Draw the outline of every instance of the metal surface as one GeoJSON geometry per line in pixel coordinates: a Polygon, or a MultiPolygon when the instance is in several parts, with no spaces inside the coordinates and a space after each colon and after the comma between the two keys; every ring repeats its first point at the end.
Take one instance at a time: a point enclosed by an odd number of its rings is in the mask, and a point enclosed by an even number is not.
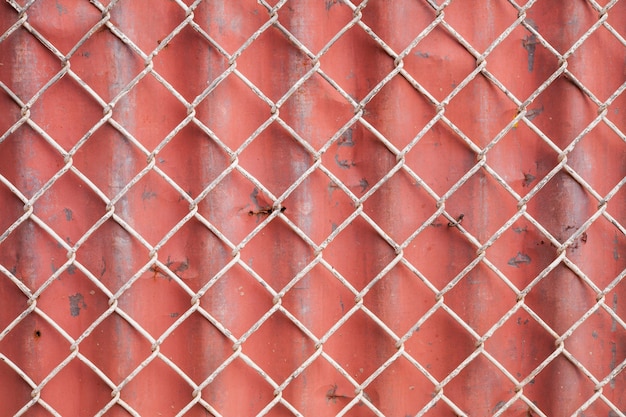
{"type": "Polygon", "coordinates": [[[443,1],[411,0],[350,2],[346,0],[231,1],[152,1],[8,0],[0,8],[0,414],[32,416],[451,416],[626,416],[626,116],[626,1],[443,1]]]}

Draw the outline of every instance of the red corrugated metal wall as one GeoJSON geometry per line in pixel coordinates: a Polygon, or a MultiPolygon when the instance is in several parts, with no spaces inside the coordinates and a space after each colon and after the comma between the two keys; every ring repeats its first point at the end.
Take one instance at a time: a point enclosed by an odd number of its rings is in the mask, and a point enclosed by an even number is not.
{"type": "Polygon", "coordinates": [[[396,0],[392,1],[306,0],[160,0],[8,0],[0,5],[0,412],[1,416],[256,416],[626,416],[626,93],[626,1],[590,0],[396,0]]]}

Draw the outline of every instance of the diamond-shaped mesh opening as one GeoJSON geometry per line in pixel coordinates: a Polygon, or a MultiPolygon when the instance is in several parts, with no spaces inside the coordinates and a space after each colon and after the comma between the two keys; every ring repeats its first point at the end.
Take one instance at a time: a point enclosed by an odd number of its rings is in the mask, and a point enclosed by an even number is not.
{"type": "MultiPolygon", "coordinates": [[[[304,82],[300,88],[291,95],[281,108],[280,117],[303,139],[316,149],[322,148],[353,116],[353,109],[349,102],[318,74],[314,74],[304,82]],[[318,119],[324,122],[312,124],[308,122],[312,119],[318,119]]],[[[348,142],[353,129],[347,129],[342,136],[348,142]]]]}
{"type": "Polygon", "coordinates": [[[626,414],[625,299],[626,208],[624,59],[626,55],[624,2],[607,0],[475,2],[439,1],[358,2],[354,1],[94,1],[86,3],[11,0],[0,6],[0,381],[0,404],[7,415],[336,416],[622,416],[626,414]]]}
{"type": "MultiPolygon", "coordinates": [[[[163,44],[163,48],[154,59],[155,70],[169,82],[187,101],[191,102],[207,88],[208,84],[212,82],[227,69],[227,59],[223,56],[209,43],[205,37],[188,25],[166,44],[163,44]]],[[[156,41],[160,45],[164,42],[164,38],[156,41]]]]}
{"type": "Polygon", "coordinates": [[[289,42],[278,29],[271,27],[261,33],[257,39],[242,54],[238,61],[241,72],[246,76],[270,99],[276,101],[286,93],[287,87],[292,85],[302,77],[311,67],[310,61],[302,51],[289,42]],[[263,68],[259,71],[258,63],[268,59],[271,53],[271,59],[275,61],[275,65],[270,68],[263,68]],[[285,83],[274,83],[275,78],[285,79],[285,83]]]}
{"type": "Polygon", "coordinates": [[[138,414],[143,415],[151,413],[154,409],[166,410],[173,415],[181,411],[192,398],[192,389],[182,377],[175,372],[169,364],[159,359],[156,359],[145,366],[138,375],[129,382],[127,390],[131,392],[143,393],[134,398],[123,398],[138,414]],[[174,387],[180,394],[176,396],[167,395],[168,387],[159,386],[153,383],[157,378],[166,378],[170,383],[169,387],[174,387]]]}
{"type": "Polygon", "coordinates": [[[364,304],[369,309],[393,331],[399,335],[404,335],[421,319],[435,303],[435,295],[407,266],[397,265],[372,286],[364,298],[364,304]],[[397,303],[385,303],[381,301],[393,298],[397,303]]]}
{"type": "Polygon", "coordinates": [[[498,405],[510,399],[514,394],[514,387],[510,380],[498,369],[483,356],[478,356],[463,369],[444,389],[446,396],[468,415],[485,414],[494,415],[498,410],[498,405]],[[481,383],[485,383],[494,388],[481,395],[473,395],[473,391],[478,390],[481,383]]]}
{"type": "Polygon", "coordinates": [[[486,350],[519,381],[524,380],[536,370],[555,350],[554,338],[538,323],[526,311],[518,310],[498,329],[486,344],[486,350]],[[527,359],[522,362],[518,360],[521,354],[527,359]],[[509,338],[511,333],[519,334],[516,338],[509,338]]]}
{"type": "Polygon", "coordinates": [[[265,321],[246,342],[246,346],[249,351],[248,356],[264,369],[266,369],[270,377],[277,382],[282,382],[298,368],[314,351],[314,343],[282,314],[276,313],[265,321]],[[295,351],[298,355],[292,355],[295,351]]]}
{"type": "Polygon", "coordinates": [[[537,314],[555,331],[560,334],[576,324],[581,317],[593,306],[596,297],[592,290],[570,270],[561,264],[553,270],[531,290],[526,299],[526,304],[537,314]],[[555,307],[554,311],[547,312],[550,306],[555,307]],[[560,306],[567,306],[567,310],[556,308],[560,306]]]}
{"type": "MultiPolygon", "coordinates": [[[[488,164],[505,180],[508,186],[521,196],[525,196],[558,165],[558,153],[551,149],[545,141],[524,122],[519,122],[489,151],[488,164]]],[[[534,108],[529,108],[526,118],[531,121],[543,112],[543,108],[534,108]]]]}
{"type": "Polygon", "coordinates": [[[514,22],[517,17],[516,10],[507,3],[502,3],[490,4],[488,0],[472,0],[473,19],[467,19],[467,9],[461,4],[451,4],[445,9],[446,17],[446,21],[474,48],[481,53],[497,40],[504,31],[514,22]]]}
{"type": "Polygon", "coordinates": [[[353,16],[350,7],[343,3],[335,0],[321,2],[311,1],[297,5],[289,5],[286,7],[282,7],[279,16],[279,22],[296,37],[309,50],[316,55],[343,27],[349,23],[353,16]],[[317,28],[313,34],[309,29],[313,25],[317,28]],[[324,24],[320,26],[317,22],[323,19],[324,24]]]}
{"type": "Polygon", "coordinates": [[[336,324],[353,305],[354,296],[325,266],[317,265],[305,275],[282,297],[282,305],[292,314],[310,331],[318,337],[323,336],[336,324]],[[311,317],[309,310],[309,305],[319,305],[320,309],[316,317],[311,317]]]}
{"type": "Polygon", "coordinates": [[[363,381],[367,378],[393,354],[395,350],[394,344],[388,335],[384,333],[378,325],[363,313],[357,312],[346,321],[328,340],[325,344],[325,349],[345,371],[350,377],[359,382],[363,381]]]}
{"type": "Polygon", "coordinates": [[[393,155],[376,136],[373,132],[358,123],[352,126],[352,134],[335,142],[323,156],[323,161],[326,167],[355,195],[362,196],[394,167],[396,162],[393,155]]]}
{"type": "Polygon", "coordinates": [[[489,56],[487,68],[513,94],[520,100],[525,100],[542,86],[546,80],[559,69],[558,57],[553,54],[547,47],[540,42],[540,38],[528,28],[536,30],[536,23],[531,19],[525,19],[529,27],[517,26],[493,51],[489,56]],[[508,71],[512,67],[519,68],[519,71],[508,71]]]}
{"type": "Polygon", "coordinates": [[[17,326],[0,341],[0,348],[7,358],[21,369],[30,367],[28,362],[32,360],[31,355],[24,351],[24,345],[38,357],[37,366],[28,376],[34,382],[38,384],[64,360],[69,349],[69,344],[57,330],[52,325],[36,314],[30,314],[21,320],[17,326]]]}
{"type": "Polygon", "coordinates": [[[544,133],[551,142],[562,149],[568,146],[593,120],[597,115],[598,110],[594,103],[564,77],[559,77],[544,90],[536,99],[533,109],[544,109],[531,122],[544,133]],[[561,100],[562,95],[567,95],[568,101],[561,100]],[[576,116],[572,117],[574,111],[576,116]]]}
{"type": "Polygon", "coordinates": [[[342,35],[328,50],[321,58],[320,62],[325,73],[329,75],[341,88],[344,92],[348,94],[354,99],[361,100],[383,79],[394,69],[393,60],[378,47],[375,41],[360,28],[354,26],[345,31],[342,35]],[[360,65],[352,66],[341,65],[348,56],[351,61],[360,62],[360,65]],[[371,62],[375,65],[367,65],[371,62]]]}
{"type": "Polygon", "coordinates": [[[4,59],[3,66],[18,68],[20,70],[14,71],[3,71],[0,75],[0,81],[4,84],[18,97],[24,102],[30,100],[47,82],[51,78],[60,70],[60,63],[50,51],[43,45],[22,26],[7,35],[9,36],[0,43],[0,52],[4,59]],[[28,64],[29,57],[37,56],[37,66],[32,66],[28,64]],[[12,53],[18,49],[21,53],[12,53]]]}
{"type": "Polygon", "coordinates": [[[103,27],[91,35],[76,51],[72,59],[72,70],[97,94],[105,101],[110,101],[123,91],[126,86],[141,72],[144,66],[141,59],[130,47],[107,28],[103,27]],[[113,76],[115,82],[104,85],[97,80],[108,79],[113,76]],[[123,60],[125,65],[111,67],[110,62],[122,62],[118,60],[123,60]]]}
{"type": "Polygon", "coordinates": [[[324,255],[326,260],[358,290],[362,289],[384,269],[394,258],[393,250],[364,219],[356,219],[345,228],[333,241],[325,251],[324,255]],[[351,262],[351,253],[361,253],[363,262],[358,264],[351,262]],[[367,251],[363,251],[364,246],[370,249],[367,251]]]}
{"type": "Polygon", "coordinates": [[[168,232],[188,213],[188,205],[175,188],[165,187],[165,180],[154,172],[150,172],[139,180],[120,200],[121,205],[127,207],[128,211],[120,215],[150,243],[155,244],[165,237],[168,232]],[[131,213],[144,212],[140,217],[128,215],[131,213]],[[152,220],[159,217],[158,223],[152,220]]]}
{"type": "Polygon", "coordinates": [[[495,324],[497,319],[505,314],[513,305],[512,292],[498,276],[482,264],[478,264],[462,278],[451,290],[446,293],[446,304],[456,312],[460,318],[479,334],[484,334],[495,324]]]}
{"type": "Polygon", "coordinates": [[[474,349],[475,345],[469,333],[452,317],[442,310],[438,310],[420,326],[415,328],[415,332],[405,345],[408,354],[416,361],[431,375],[439,381],[443,380],[446,376],[457,368],[471,353],[474,349]],[[448,349],[452,344],[455,349],[448,349]]]}
{"type": "Polygon", "coordinates": [[[399,1],[392,4],[373,4],[363,10],[363,17],[362,21],[372,29],[383,41],[397,52],[404,50],[435,18],[435,12],[432,7],[425,2],[399,1]],[[398,31],[392,26],[385,24],[386,19],[393,21],[406,22],[411,22],[411,25],[404,30],[398,31]]]}
{"type": "Polygon", "coordinates": [[[524,389],[525,394],[541,411],[547,415],[570,415],[576,411],[593,393],[593,384],[587,378],[576,378],[582,372],[564,356],[559,355],[542,370],[524,389]],[[570,381],[577,381],[576,389],[570,389],[567,385],[555,384],[549,381],[564,374],[570,381]],[[547,398],[555,398],[555,401],[547,401],[547,398]],[[549,397],[543,394],[549,392],[549,397]]]}
{"type": "Polygon", "coordinates": [[[150,343],[135,329],[133,325],[117,314],[106,316],[80,344],[81,353],[115,384],[119,384],[123,381],[152,353],[150,343]],[[112,355],[115,359],[114,363],[109,361],[112,355]]]}
{"type": "Polygon", "coordinates": [[[71,173],[67,173],[57,180],[53,184],[41,198],[41,204],[37,205],[33,213],[40,218],[68,243],[75,244],[106,212],[105,205],[92,190],[76,176],[71,173]],[[67,223],[72,223],[72,227],[68,227],[67,223]]]}
{"type": "Polygon", "coordinates": [[[374,380],[366,389],[367,397],[384,415],[416,415],[432,398],[434,387],[432,383],[414,366],[409,361],[403,357],[399,357],[374,380]]]}
{"type": "MultiPolygon", "coordinates": [[[[18,226],[4,241],[0,243],[2,266],[7,270],[25,286],[33,292],[40,288],[67,260],[67,253],[63,250],[59,241],[53,238],[31,220],[27,219],[18,226]],[[35,252],[26,249],[34,244],[39,249],[35,252]]],[[[22,287],[23,291],[27,290],[22,287]]]]}
{"type": "Polygon", "coordinates": [[[233,53],[237,50],[251,37],[259,30],[268,19],[266,11],[261,4],[239,1],[234,2],[224,2],[220,3],[204,2],[198,3],[194,13],[194,22],[222,47],[229,53],[233,53]]]}
{"type": "Polygon", "coordinates": [[[78,414],[95,415],[109,403],[110,399],[110,389],[105,382],[84,363],[77,359],[75,359],[70,362],[46,385],[41,394],[43,400],[63,415],[67,415],[78,414]],[[69,391],[81,396],[85,401],[75,402],[67,401],[67,395],[69,391]]]}
{"type": "Polygon", "coordinates": [[[242,336],[272,307],[272,297],[261,284],[242,268],[238,266],[233,266],[208,289],[201,300],[201,304],[204,309],[230,332],[237,337],[242,336]],[[241,306],[237,317],[231,314],[228,306],[234,303],[241,306]]]}
{"type": "Polygon", "coordinates": [[[130,92],[121,98],[118,105],[120,110],[119,115],[114,110],[114,118],[124,125],[125,130],[132,135],[146,148],[151,151],[169,135],[185,118],[187,114],[183,104],[154,77],[147,75],[138,82],[130,92]]]}
{"type": "Polygon", "coordinates": [[[91,281],[79,270],[71,266],[60,275],[46,290],[40,297],[38,306],[43,311],[66,331],[71,337],[77,338],[108,309],[108,297],[91,281]],[[63,309],[58,307],[63,304],[63,309]]]}
{"type": "Polygon", "coordinates": [[[476,164],[476,156],[463,140],[454,131],[439,121],[430,128],[410,150],[406,157],[406,163],[432,190],[441,195],[445,194],[455,184],[476,164]],[[440,163],[441,154],[448,163],[444,164],[440,163]]]}
{"type": "Polygon", "coordinates": [[[283,393],[286,399],[298,410],[304,410],[315,409],[320,416],[334,416],[343,410],[354,395],[354,388],[346,379],[333,365],[323,358],[317,358],[307,367],[304,370],[300,376],[292,381],[285,389],[283,393]]]}
{"type": "Polygon", "coordinates": [[[81,39],[90,29],[100,21],[101,15],[96,8],[86,4],[76,4],[71,1],[57,1],[45,0],[34,2],[28,10],[29,16],[29,22],[43,37],[49,41],[64,54],[68,53],[81,39]],[[70,24],[73,26],[71,30],[67,30],[70,24]]]}
{"type": "Polygon", "coordinates": [[[159,46],[160,41],[172,32],[180,23],[184,18],[184,12],[179,6],[172,2],[160,0],[155,3],[145,0],[125,3],[116,3],[111,10],[111,19],[114,25],[147,55],[159,46]],[[138,30],[137,20],[127,18],[128,15],[136,16],[141,20],[142,26],[142,30],[138,30]],[[145,13],[148,7],[151,13],[145,13]]]}
{"type": "Polygon", "coordinates": [[[8,136],[4,141],[0,142],[0,155],[6,155],[0,168],[0,174],[20,190],[23,195],[28,198],[34,197],[58,171],[63,165],[63,159],[38,133],[28,126],[22,125],[15,134],[8,136]]]}
{"type": "Polygon", "coordinates": [[[368,122],[396,146],[402,150],[432,119],[435,115],[435,107],[424,96],[415,90],[408,81],[399,75],[390,80],[368,104],[365,108],[364,119],[368,122]],[[408,111],[407,117],[398,121],[397,114],[404,111],[408,111]]]}
{"type": "Polygon", "coordinates": [[[270,116],[270,108],[237,76],[229,75],[213,88],[211,88],[206,97],[197,107],[197,119],[208,127],[219,139],[225,145],[234,150],[238,149],[270,116]],[[241,118],[239,115],[247,115],[241,118]]]}
{"type": "Polygon", "coordinates": [[[287,208],[283,213],[288,219],[292,221],[311,239],[319,245],[333,232],[354,212],[355,208],[353,203],[346,193],[340,189],[339,185],[319,170],[315,170],[285,199],[283,206],[287,208]],[[317,198],[311,198],[314,194],[317,198]]]}
{"type": "Polygon", "coordinates": [[[483,77],[478,76],[467,85],[451,102],[448,108],[447,117],[474,143],[483,149],[494,137],[509,124],[515,115],[515,105],[495,86],[483,77]],[[469,108],[464,104],[470,101],[470,97],[477,97],[475,105],[469,108]]]}
{"type": "Polygon", "coordinates": [[[25,381],[11,368],[4,361],[0,361],[0,380],[4,386],[9,386],[13,388],[10,390],[3,390],[0,394],[0,399],[2,399],[3,408],[8,412],[15,415],[23,406],[29,402],[31,398],[30,394],[31,390],[25,381]]]}
{"type": "Polygon", "coordinates": [[[309,153],[290,135],[278,123],[272,123],[241,153],[240,162],[243,168],[264,184],[269,191],[278,196],[285,192],[298,178],[302,176],[312,163],[312,159],[309,153]]]}
{"type": "Polygon", "coordinates": [[[555,11],[549,2],[535,2],[528,11],[528,15],[535,23],[535,28],[550,45],[560,53],[565,53],[575,42],[584,37],[585,33],[598,19],[598,15],[594,10],[590,2],[582,1],[571,4],[568,8],[560,8],[555,11]],[[575,23],[567,26],[566,29],[557,23],[563,17],[570,18],[575,16],[575,23]]]}
{"type": "Polygon", "coordinates": [[[212,406],[218,411],[231,410],[236,414],[242,414],[250,412],[257,414],[267,406],[271,401],[273,397],[273,392],[272,388],[264,378],[241,359],[237,358],[228,365],[203,391],[203,396],[209,399],[212,406]],[[244,402],[240,398],[252,398],[252,400],[244,402]],[[242,380],[249,381],[245,384],[240,383],[242,380]]]}
{"type": "Polygon", "coordinates": [[[410,76],[415,80],[435,98],[440,101],[450,94],[475,68],[475,60],[467,50],[448,32],[440,26],[435,26],[410,52],[405,59],[406,69],[410,76]],[[450,53],[442,53],[443,49],[450,53]],[[454,59],[454,64],[449,63],[454,59]]]}
{"type": "Polygon", "coordinates": [[[68,77],[63,77],[47,89],[31,108],[31,117],[33,121],[41,126],[45,126],[45,132],[66,150],[70,150],[102,117],[103,110],[93,98],[72,79],[68,77]],[[79,113],[82,117],[77,121],[70,122],[66,115],[79,113]],[[62,105],[56,102],[58,95],[67,96],[62,105]]]}

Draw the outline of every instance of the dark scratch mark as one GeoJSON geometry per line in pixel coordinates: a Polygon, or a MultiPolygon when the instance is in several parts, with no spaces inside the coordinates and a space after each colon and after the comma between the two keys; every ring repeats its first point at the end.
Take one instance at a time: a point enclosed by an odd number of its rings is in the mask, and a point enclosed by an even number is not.
{"type": "Polygon", "coordinates": [[[528,187],[531,183],[535,181],[536,177],[533,175],[529,173],[524,173],[524,179],[523,184],[522,182],[523,187],[528,187]]]}
{"type": "Polygon", "coordinates": [[[156,197],[158,195],[153,191],[145,189],[142,194],[142,200],[148,200],[156,197]]]}
{"type": "Polygon", "coordinates": [[[257,207],[260,206],[258,199],[258,197],[259,191],[257,187],[255,187],[250,195],[250,197],[253,202],[257,207]]]}
{"type": "MultiPolygon", "coordinates": [[[[274,212],[275,210],[272,206],[267,206],[263,208],[258,210],[250,210],[247,214],[251,216],[254,215],[268,215],[274,212]]],[[[280,210],[281,213],[285,211],[287,207],[281,207],[280,210]]]]}
{"type": "Polygon", "coordinates": [[[345,395],[340,395],[336,394],[337,388],[338,388],[336,384],[335,384],[327,391],[326,398],[327,396],[327,401],[333,401],[333,403],[337,403],[337,398],[351,398],[345,395]]]}
{"type": "Polygon", "coordinates": [[[73,214],[72,210],[68,208],[64,208],[64,211],[65,217],[67,221],[71,221],[73,218],[73,214]]]}
{"type": "MultiPolygon", "coordinates": [[[[526,36],[522,39],[522,44],[523,48],[527,50],[528,56],[528,71],[532,72],[534,67],[535,49],[536,51],[537,37],[531,33],[530,35],[526,36]]],[[[535,22],[530,19],[525,19],[529,26],[536,30],[537,28],[535,22]]]]}
{"type": "MultiPolygon", "coordinates": [[[[616,365],[616,358],[617,354],[616,343],[612,341],[609,341],[610,348],[611,354],[611,359],[609,365],[610,370],[612,371],[615,369],[616,365]]],[[[610,385],[613,389],[615,386],[615,380],[611,378],[610,385]]]]}
{"type": "Polygon", "coordinates": [[[353,130],[351,129],[347,129],[342,135],[337,142],[337,146],[344,146],[351,147],[355,146],[355,142],[353,140],[353,130]]]}
{"type": "MultiPolygon", "coordinates": [[[[618,301],[618,297],[617,293],[614,293],[613,296],[612,310],[616,313],[617,313],[618,301]]],[[[612,317],[611,332],[616,332],[617,328],[617,323],[614,317],[612,317]]]]}
{"type": "Polygon", "coordinates": [[[531,262],[531,258],[526,254],[524,254],[520,252],[518,252],[516,256],[510,259],[507,263],[507,264],[512,266],[518,268],[520,264],[530,264],[531,262]]]}
{"type": "Polygon", "coordinates": [[[517,227],[513,228],[513,230],[516,234],[517,233],[527,232],[527,226],[523,226],[525,227],[517,227]]]}
{"type": "Polygon", "coordinates": [[[503,401],[499,401],[495,406],[492,411],[492,413],[494,413],[501,409],[506,403],[503,401]]]}
{"type": "Polygon", "coordinates": [[[155,264],[149,268],[149,272],[150,271],[154,273],[152,277],[155,281],[160,274],[162,276],[169,281],[173,278],[166,273],[167,272],[163,270],[157,265],[155,264]]]}
{"type": "Polygon", "coordinates": [[[455,221],[452,221],[448,223],[448,227],[458,227],[462,222],[464,218],[464,214],[462,212],[456,219],[455,221]]]}
{"type": "Polygon", "coordinates": [[[70,313],[72,317],[77,317],[80,313],[81,308],[86,308],[87,306],[85,302],[84,303],[84,298],[82,294],[78,293],[69,296],[70,309],[70,313]]]}
{"type": "Polygon", "coordinates": [[[353,162],[348,162],[348,159],[340,160],[338,155],[335,155],[335,160],[338,166],[343,169],[349,169],[353,166],[355,166],[355,163],[353,162]]]}
{"type": "Polygon", "coordinates": [[[61,15],[67,14],[68,12],[67,8],[66,8],[57,1],[56,0],[55,4],[58,14],[61,15]]]}
{"type": "Polygon", "coordinates": [[[359,185],[361,189],[361,192],[365,192],[365,191],[369,186],[369,184],[366,178],[362,178],[359,182],[359,185]]]}
{"type": "Polygon", "coordinates": [[[189,268],[189,259],[185,257],[185,260],[181,262],[173,261],[169,258],[171,257],[169,255],[165,264],[176,276],[180,277],[180,274],[185,271],[189,268]]]}
{"type": "Polygon", "coordinates": [[[528,109],[525,116],[527,120],[531,121],[532,120],[538,116],[544,111],[544,107],[542,103],[542,106],[537,108],[532,109],[528,109]]]}
{"type": "Polygon", "coordinates": [[[102,277],[105,273],[107,269],[106,266],[106,259],[103,257],[101,258],[102,262],[102,268],[100,272],[100,277],[102,277]]]}

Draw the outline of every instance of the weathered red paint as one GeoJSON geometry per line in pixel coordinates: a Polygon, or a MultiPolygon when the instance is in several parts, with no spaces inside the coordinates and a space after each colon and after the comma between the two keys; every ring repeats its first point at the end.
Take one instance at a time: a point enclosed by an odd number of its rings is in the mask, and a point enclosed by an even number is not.
{"type": "MultiPolygon", "coordinates": [[[[481,346],[480,341],[518,301],[518,296],[494,269],[522,291],[560,255],[546,234],[525,217],[519,218],[483,251],[485,257],[444,294],[438,294],[483,252],[443,215],[429,220],[438,207],[426,187],[442,197],[481,160],[464,139],[439,120],[399,158],[367,127],[371,126],[400,152],[436,117],[438,108],[399,74],[363,105],[362,121],[350,122],[359,110],[319,73],[312,74],[287,100],[280,100],[315,64],[357,103],[394,69],[394,59],[358,25],[350,28],[316,61],[289,41],[277,26],[271,26],[239,53],[241,46],[271,18],[266,8],[254,1],[202,2],[193,10],[193,22],[169,41],[168,36],[187,16],[177,2],[139,0],[118,2],[111,8],[110,21],[147,55],[162,47],[149,63],[103,26],[69,56],[70,69],[112,108],[100,104],[67,73],[24,109],[4,89],[27,104],[63,66],[60,60],[23,27],[1,37],[21,16],[8,2],[0,5],[0,133],[0,174],[29,200],[69,161],[27,123],[13,128],[25,114],[67,153],[98,123],[102,123],[72,156],[72,165],[111,200],[153,160],[147,155],[158,149],[152,170],[115,201],[115,213],[79,245],[72,264],[63,243],[72,248],[107,211],[107,203],[73,171],[66,172],[35,202],[33,214],[58,234],[59,243],[30,217],[0,242],[0,351],[37,385],[75,351],[50,320],[75,340],[112,307],[119,306],[135,326],[118,313],[108,314],[78,346],[79,354],[43,387],[40,399],[24,415],[49,415],[45,403],[64,416],[95,415],[115,399],[111,392],[157,350],[137,327],[156,339],[175,328],[157,348],[176,367],[157,357],[126,384],[105,416],[129,416],[124,403],[141,416],[176,415],[195,399],[193,390],[179,371],[199,386],[239,349],[279,386],[319,348],[289,317],[278,310],[238,346],[217,328],[223,325],[237,341],[278,302],[319,340],[360,301],[333,273],[339,273],[357,292],[362,290],[401,253],[403,257],[364,295],[361,308],[323,342],[322,349],[360,385],[398,350],[397,341],[363,310],[375,315],[399,338],[414,330],[402,348],[440,383],[481,346]],[[292,222],[317,246],[361,207],[319,168],[287,195],[282,194],[317,162],[299,139],[318,152],[341,129],[342,133],[321,156],[321,162],[358,200],[402,160],[424,183],[401,168],[362,204],[362,211],[398,246],[426,225],[410,243],[397,252],[362,216],[355,219],[320,252],[331,269],[317,263],[279,299],[279,294],[319,253],[289,226],[292,222]],[[194,199],[211,189],[197,205],[198,213],[157,249],[159,265],[147,266],[154,254],[123,226],[127,224],[154,247],[193,209],[185,198],[194,199]],[[33,303],[9,277],[13,276],[33,293],[47,285],[35,301],[40,313],[30,312],[9,332],[4,331],[33,303]],[[188,102],[187,107],[149,72],[127,94],[117,96],[148,65],[188,102]],[[262,187],[281,201],[284,211],[247,242],[247,236],[273,212],[274,199],[262,187]],[[198,301],[209,317],[197,311],[177,325],[193,305],[191,292],[205,291],[198,301]],[[261,125],[276,115],[281,119],[272,121],[236,158],[232,156],[261,125]],[[263,185],[259,186],[235,170],[218,179],[234,160],[263,185]],[[236,69],[279,108],[273,108],[231,71],[236,69]],[[161,149],[160,144],[190,113],[196,116],[161,149]],[[442,299],[446,307],[421,320],[442,299]],[[234,69],[212,41],[233,57],[234,69]],[[132,279],[136,281],[118,297],[112,296],[132,279]],[[206,221],[224,236],[224,241],[206,226],[206,221]],[[103,380],[91,367],[99,368],[111,382],[103,380]]],[[[578,136],[603,110],[563,74],[528,104],[527,117],[541,133],[519,120],[486,154],[486,165],[523,199],[561,160],[540,133],[562,150],[577,139],[566,163],[607,203],[606,210],[618,225],[601,216],[566,249],[567,256],[589,282],[561,263],[524,296],[525,305],[560,336],[601,300],[622,322],[600,307],[565,339],[564,347],[600,382],[626,360],[625,259],[626,187],[615,188],[626,176],[624,93],[608,102],[606,118],[579,140],[578,136]]],[[[363,403],[344,409],[356,395],[354,385],[321,355],[279,393],[239,356],[201,388],[201,398],[222,416],[257,415],[279,394],[302,415],[376,415],[363,403]]],[[[445,201],[445,208],[482,246],[519,211],[518,202],[486,168],[480,168],[445,201]]],[[[477,59],[440,25],[405,55],[402,68],[437,100],[442,101],[476,69],[477,59]]],[[[522,103],[561,66],[537,36],[519,25],[486,58],[486,69],[522,103]]],[[[445,105],[445,117],[482,150],[519,114],[517,104],[480,73],[445,105]]],[[[515,385],[486,355],[478,355],[442,388],[457,410],[441,400],[424,415],[494,415],[517,393],[515,385]]],[[[483,341],[485,351],[521,382],[557,349],[555,338],[529,313],[520,308],[483,341]]],[[[602,205],[566,171],[560,171],[530,200],[524,210],[561,244],[574,234],[602,205]]],[[[623,69],[626,47],[607,29],[601,26],[567,59],[569,72],[604,104],[626,80],[623,69]]],[[[417,415],[440,392],[408,358],[399,357],[365,388],[363,396],[385,416],[417,415]]],[[[595,394],[593,381],[561,354],[522,389],[527,398],[547,416],[570,416],[595,394]]],[[[287,1],[277,12],[279,22],[315,56],[355,15],[344,1],[287,1]]],[[[65,56],[103,16],[91,2],[38,0],[26,10],[28,23],[65,56]]],[[[426,1],[369,2],[362,10],[362,21],[396,53],[401,53],[438,15],[426,1]]],[[[518,17],[518,12],[508,1],[454,1],[444,9],[446,21],[481,55],[518,17]]],[[[585,0],[567,2],[539,1],[527,11],[526,22],[562,55],[598,20],[598,12],[585,0]]],[[[31,400],[31,387],[6,363],[0,360],[1,413],[13,416],[31,400]]],[[[0,182],[0,237],[24,212],[24,202],[0,182]]],[[[620,412],[626,413],[626,373],[621,371],[601,391],[620,412]]],[[[609,9],[607,22],[624,38],[624,1],[609,9]]],[[[533,408],[518,399],[501,416],[535,416],[533,408]]],[[[597,398],[583,415],[620,415],[597,398]]],[[[291,417],[294,413],[279,402],[266,415],[291,417]]],[[[200,402],[184,415],[212,415],[200,402]]]]}

